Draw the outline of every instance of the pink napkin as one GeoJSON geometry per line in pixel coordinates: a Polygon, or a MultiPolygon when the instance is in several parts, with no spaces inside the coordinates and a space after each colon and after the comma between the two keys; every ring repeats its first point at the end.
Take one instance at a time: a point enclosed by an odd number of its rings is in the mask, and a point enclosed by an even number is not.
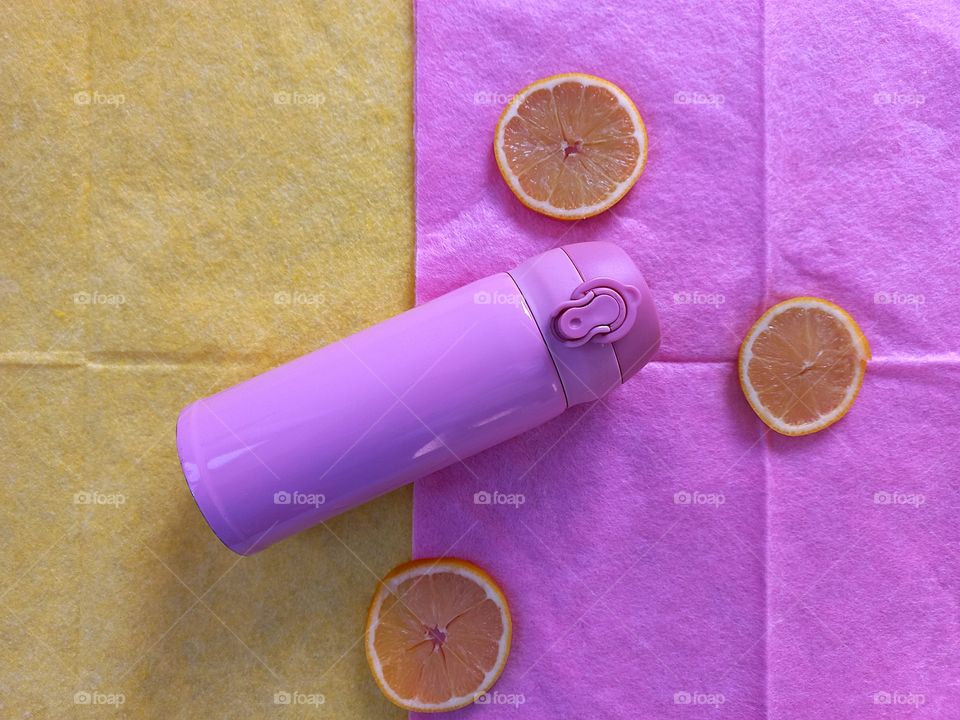
{"type": "Polygon", "coordinates": [[[960,538],[960,417],[960,307],[957,262],[960,245],[960,12],[949,3],[896,0],[678,3],[673,0],[601,6],[557,0],[530,3],[418,0],[416,110],[418,300],[423,301],[560,244],[603,238],[624,246],[643,269],[657,299],[664,332],[662,351],[635,379],[600,402],[576,408],[549,424],[417,484],[414,508],[414,554],[463,556],[491,570],[511,600],[515,626],[513,654],[494,691],[462,716],[548,718],[718,717],[755,718],[889,717],[922,710],[926,717],[960,717],[960,572],[956,561],[960,538]],[[651,143],[647,170],[627,197],[610,212],[575,224],[551,220],[522,207],[500,178],[491,150],[495,123],[508,96],[534,79],[564,71],[586,71],[616,82],[632,96],[646,121],[651,143]],[[741,337],[766,306],[799,293],[823,296],[842,304],[861,322],[875,353],[857,405],[837,426],[807,438],[784,438],[766,430],[740,395],[734,360],[741,337]],[[516,496],[513,504],[475,504],[473,494],[484,491],[516,496]]]}

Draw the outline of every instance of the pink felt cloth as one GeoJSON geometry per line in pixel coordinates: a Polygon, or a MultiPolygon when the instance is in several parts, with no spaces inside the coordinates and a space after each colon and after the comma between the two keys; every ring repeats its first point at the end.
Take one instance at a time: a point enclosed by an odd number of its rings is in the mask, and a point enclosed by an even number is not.
{"type": "Polygon", "coordinates": [[[417,484],[414,507],[414,555],[461,555],[491,570],[511,600],[515,625],[512,657],[489,702],[460,711],[463,716],[524,718],[717,718],[803,718],[960,717],[960,520],[960,354],[960,152],[960,9],[952,2],[810,0],[612,3],[607,7],[563,0],[524,3],[417,0],[416,137],[418,300],[423,301],[560,244],[603,238],[623,245],[644,271],[658,303],[665,338],[658,359],[600,403],[575,408],[551,423],[417,484]],[[538,78],[565,71],[585,71],[608,78],[630,93],[648,125],[650,163],[635,188],[610,212],[575,224],[548,219],[520,206],[500,177],[490,147],[505,96],[538,78]],[[767,305],[799,293],[827,297],[846,307],[863,326],[875,353],[856,407],[836,427],[807,438],[784,438],[767,431],[742,399],[734,363],[740,338],[767,305]],[[477,491],[523,495],[523,505],[475,505],[477,491]]]}

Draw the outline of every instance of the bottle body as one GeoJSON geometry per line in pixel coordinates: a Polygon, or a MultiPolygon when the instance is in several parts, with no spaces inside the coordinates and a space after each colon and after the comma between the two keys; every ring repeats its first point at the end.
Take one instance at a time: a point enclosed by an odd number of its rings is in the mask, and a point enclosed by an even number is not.
{"type": "Polygon", "coordinates": [[[553,418],[567,407],[559,375],[531,312],[510,274],[500,273],[475,282],[185,408],[178,423],[178,448],[186,480],[208,523],[226,545],[240,554],[252,554],[275,542],[416,479],[446,467],[553,418]]]}

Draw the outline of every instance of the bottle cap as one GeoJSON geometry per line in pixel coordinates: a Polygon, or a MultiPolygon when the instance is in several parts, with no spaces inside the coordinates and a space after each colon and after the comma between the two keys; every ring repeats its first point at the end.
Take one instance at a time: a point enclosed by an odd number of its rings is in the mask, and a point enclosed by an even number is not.
{"type": "Polygon", "coordinates": [[[563,246],[532,258],[510,273],[531,310],[557,368],[569,406],[598,399],[634,375],[657,351],[660,341],[659,321],[650,291],[640,271],[624,251],[612,243],[595,241],[563,246]]]}

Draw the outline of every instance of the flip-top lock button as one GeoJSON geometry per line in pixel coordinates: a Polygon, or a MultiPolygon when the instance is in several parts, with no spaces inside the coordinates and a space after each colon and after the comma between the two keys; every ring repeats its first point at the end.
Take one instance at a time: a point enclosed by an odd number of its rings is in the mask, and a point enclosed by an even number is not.
{"type": "Polygon", "coordinates": [[[636,287],[608,278],[596,278],[580,285],[573,292],[570,300],[559,305],[552,315],[552,325],[555,335],[568,346],[577,347],[592,341],[604,344],[614,342],[624,336],[632,328],[637,316],[637,308],[641,300],[641,293],[636,287]]]}

